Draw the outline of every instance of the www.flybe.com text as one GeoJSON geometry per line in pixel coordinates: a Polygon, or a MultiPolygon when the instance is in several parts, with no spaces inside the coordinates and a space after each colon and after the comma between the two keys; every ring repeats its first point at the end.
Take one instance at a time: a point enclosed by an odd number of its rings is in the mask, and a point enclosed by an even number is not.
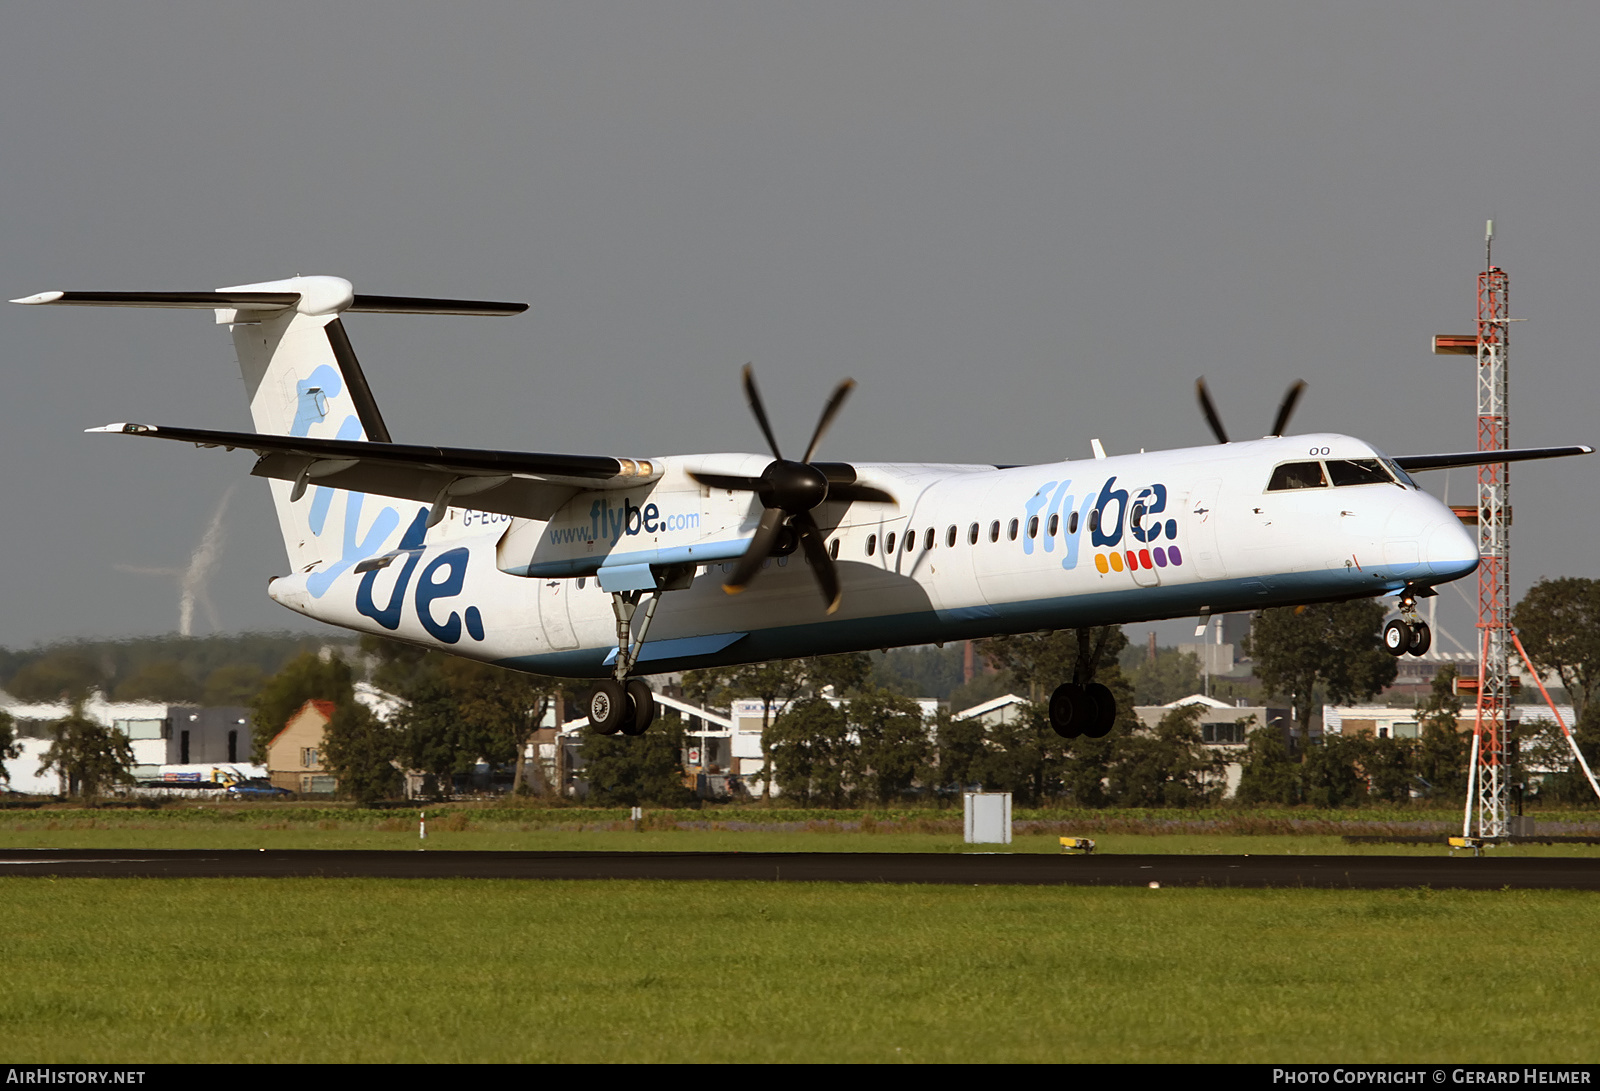
{"type": "Polygon", "coordinates": [[[655,503],[647,503],[642,508],[625,498],[620,506],[598,498],[590,507],[590,523],[571,526],[552,526],[549,531],[551,541],[556,544],[574,544],[607,540],[614,545],[625,535],[631,536],[643,533],[655,533],[699,528],[699,512],[663,514],[655,503]]]}

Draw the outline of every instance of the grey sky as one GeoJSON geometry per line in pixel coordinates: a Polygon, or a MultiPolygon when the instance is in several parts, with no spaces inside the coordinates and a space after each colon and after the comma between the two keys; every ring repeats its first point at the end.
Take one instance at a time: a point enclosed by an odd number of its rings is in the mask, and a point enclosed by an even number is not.
{"type": "MultiPolygon", "coordinates": [[[[353,315],[347,325],[397,441],[638,455],[763,447],[737,391],[737,368],[752,359],[784,442],[800,445],[833,381],[852,374],[862,385],[823,448],[833,458],[1021,462],[1087,456],[1093,435],[1114,451],[1208,442],[1191,383],[1205,373],[1234,435],[1260,434],[1292,378],[1311,382],[1295,428],[1354,432],[1395,454],[1475,446],[1471,363],[1428,354],[1429,334],[1470,331],[1484,217],[1498,220],[1497,259],[1512,275],[1513,443],[1596,442],[1591,299],[1600,249],[1593,191],[1600,131],[1600,10],[1589,5],[1385,4],[335,4],[20,4],[0,36],[1,290],[212,287],[312,272],[348,276],[362,292],[517,299],[533,305],[520,319],[353,315]]],[[[177,626],[176,584],[112,566],[181,564],[249,457],[79,433],[112,419],[226,428],[249,426],[227,336],[200,313],[7,309],[0,311],[0,445],[5,461],[0,643],[166,631],[177,626]]],[[[1593,460],[1515,469],[1512,578],[1518,595],[1539,575],[1596,576],[1593,460]]],[[[249,481],[231,503],[227,546],[210,591],[227,629],[306,626],[264,597],[265,580],[285,567],[264,484],[249,481]]],[[[1447,592],[1446,625],[1465,637],[1472,616],[1447,592]]],[[[1471,474],[1455,473],[1452,498],[1468,498],[1471,474]]]]}

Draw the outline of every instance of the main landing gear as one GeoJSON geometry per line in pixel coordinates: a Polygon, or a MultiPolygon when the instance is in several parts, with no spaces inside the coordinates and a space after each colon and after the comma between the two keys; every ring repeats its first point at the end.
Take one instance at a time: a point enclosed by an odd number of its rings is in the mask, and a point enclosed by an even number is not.
{"type": "Polygon", "coordinates": [[[1389,621],[1383,631],[1382,638],[1384,649],[1391,655],[1397,658],[1407,654],[1417,657],[1423,656],[1431,647],[1432,635],[1430,626],[1422,620],[1416,609],[1416,597],[1420,594],[1434,594],[1431,588],[1418,591],[1408,588],[1399,599],[1402,617],[1389,621]]]}
{"type": "Polygon", "coordinates": [[[600,734],[644,735],[657,713],[653,690],[641,679],[628,677],[636,665],[661,597],[666,591],[686,589],[692,582],[695,570],[693,565],[651,570],[656,585],[649,589],[633,589],[611,591],[611,598],[617,625],[617,649],[612,678],[597,684],[588,695],[589,724],[600,734]],[[645,604],[642,614],[637,613],[641,600],[645,604]]]}
{"type": "Polygon", "coordinates": [[[1111,731],[1117,715],[1116,701],[1109,688],[1099,683],[1067,683],[1060,686],[1052,693],[1049,704],[1050,726],[1060,735],[1068,739],[1082,736],[1101,739],[1111,731]]]}

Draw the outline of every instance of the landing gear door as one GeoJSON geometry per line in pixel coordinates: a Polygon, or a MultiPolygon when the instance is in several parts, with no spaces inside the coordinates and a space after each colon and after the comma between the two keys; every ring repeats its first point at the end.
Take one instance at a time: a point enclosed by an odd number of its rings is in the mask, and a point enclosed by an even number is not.
{"type": "Polygon", "coordinates": [[[571,620],[569,600],[576,589],[576,581],[571,579],[541,579],[539,583],[538,601],[540,618],[549,647],[558,650],[566,650],[578,647],[578,643],[571,620]]]}

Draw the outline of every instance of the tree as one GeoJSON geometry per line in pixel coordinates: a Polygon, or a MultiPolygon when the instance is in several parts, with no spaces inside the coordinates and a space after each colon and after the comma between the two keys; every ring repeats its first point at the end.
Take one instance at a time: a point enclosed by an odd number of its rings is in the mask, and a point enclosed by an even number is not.
{"type": "Polygon", "coordinates": [[[457,776],[471,774],[479,761],[501,766],[520,760],[524,745],[541,721],[550,701],[562,684],[554,679],[516,671],[392,641],[366,638],[362,650],[378,660],[373,676],[380,687],[404,699],[405,706],[396,718],[399,752],[409,767],[430,774],[437,792],[450,794],[457,776]]]}
{"type": "Polygon", "coordinates": [[[309,700],[329,700],[337,707],[354,702],[353,682],[349,666],[337,655],[324,659],[315,653],[304,652],[291,661],[262,687],[253,704],[253,761],[264,764],[268,743],[283,729],[289,718],[309,700]]]}
{"type": "Polygon", "coordinates": [[[1310,724],[1319,685],[1333,703],[1347,703],[1372,697],[1397,677],[1398,664],[1381,646],[1379,632],[1386,610],[1372,599],[1347,602],[1265,610],[1257,614],[1243,651],[1254,660],[1256,673],[1268,691],[1292,700],[1302,745],[1310,739],[1310,724]]]}
{"type": "Polygon", "coordinates": [[[1219,778],[1222,765],[1203,745],[1199,722],[1203,706],[1190,703],[1168,710],[1151,731],[1135,733],[1119,740],[1109,772],[1109,794],[1119,805],[1141,807],[1193,806],[1214,800],[1223,790],[1219,778]]]}
{"type": "Polygon", "coordinates": [[[1467,783],[1467,764],[1470,758],[1470,738],[1459,730],[1460,699],[1454,694],[1454,682],[1458,674],[1453,664],[1447,664],[1435,674],[1430,695],[1418,708],[1419,738],[1415,753],[1415,771],[1429,786],[1431,794],[1437,799],[1461,799],[1464,795],[1467,783]]]}
{"type": "Polygon", "coordinates": [[[1168,648],[1161,648],[1153,661],[1142,659],[1129,670],[1124,664],[1133,686],[1136,702],[1141,705],[1161,705],[1198,693],[1203,685],[1197,656],[1168,648]]]}
{"type": "Polygon", "coordinates": [[[1338,735],[1323,736],[1321,744],[1309,747],[1304,752],[1302,766],[1305,788],[1305,802],[1317,807],[1334,808],[1358,803],[1367,797],[1367,784],[1358,767],[1363,755],[1363,747],[1360,741],[1338,735]]]}
{"type": "Polygon", "coordinates": [[[881,691],[857,694],[849,703],[849,717],[859,739],[857,781],[865,795],[882,805],[907,796],[916,782],[930,778],[933,753],[932,743],[919,706],[909,698],[881,691]]]}
{"type": "Polygon", "coordinates": [[[685,672],[682,684],[686,696],[706,704],[726,704],[737,698],[757,698],[763,702],[763,728],[761,737],[763,798],[769,798],[773,769],[767,734],[775,716],[780,714],[805,691],[817,693],[830,685],[839,697],[864,687],[872,671],[871,658],[864,653],[845,653],[837,655],[764,662],[721,668],[709,668],[685,672]]]}
{"type": "Polygon", "coordinates": [[[127,739],[118,731],[88,718],[83,711],[83,701],[75,701],[69,714],[54,724],[54,738],[37,771],[41,775],[54,766],[66,777],[68,795],[80,795],[92,804],[105,789],[116,783],[134,783],[128,769],[133,763],[133,756],[127,739]]]}
{"type": "MultiPolygon", "coordinates": [[[[1283,730],[1271,724],[1249,733],[1236,799],[1241,803],[1290,805],[1300,802],[1303,796],[1303,780],[1301,766],[1290,757],[1283,730]]],[[[1238,722],[1245,725],[1254,721],[1254,715],[1238,722]]]]}
{"type": "Polygon", "coordinates": [[[5,762],[19,757],[23,749],[16,738],[14,718],[6,711],[0,709],[0,781],[10,785],[10,776],[5,766],[5,762]]]}
{"type": "Polygon", "coordinates": [[[340,789],[364,804],[399,795],[402,785],[402,775],[395,762],[401,750],[397,732],[383,724],[368,708],[352,700],[337,706],[324,734],[323,759],[336,778],[340,789]]]}
{"type": "Polygon", "coordinates": [[[94,689],[109,690],[110,673],[103,664],[77,648],[67,647],[54,650],[20,668],[6,684],[7,691],[21,700],[43,702],[82,700],[94,689]]]}
{"type": "Polygon", "coordinates": [[[683,784],[682,752],[685,745],[682,719],[674,715],[659,718],[651,730],[640,736],[602,735],[586,727],[583,732],[583,777],[587,781],[590,800],[599,804],[633,806],[648,803],[666,807],[693,806],[695,794],[683,784]]]}
{"type": "Polygon", "coordinates": [[[856,746],[852,740],[848,713],[828,700],[816,697],[802,697],[791,704],[774,722],[769,730],[767,743],[775,779],[785,797],[794,799],[803,807],[818,805],[837,808],[846,804],[854,787],[852,780],[856,746]]]}
{"type": "Polygon", "coordinates": [[[1543,672],[1555,671],[1559,676],[1580,722],[1600,683],[1600,581],[1578,578],[1542,579],[1533,586],[1513,610],[1513,621],[1525,650],[1537,669],[1543,672]]]}
{"type": "Polygon", "coordinates": [[[195,704],[201,697],[201,688],[178,661],[172,660],[161,660],[146,663],[130,676],[117,684],[113,693],[114,699],[120,701],[154,701],[169,704],[195,704]]]}
{"type": "Polygon", "coordinates": [[[1415,779],[1417,743],[1412,740],[1392,737],[1369,736],[1360,739],[1359,765],[1365,775],[1368,797],[1389,803],[1402,804],[1409,802],[1411,789],[1415,779]]]}

